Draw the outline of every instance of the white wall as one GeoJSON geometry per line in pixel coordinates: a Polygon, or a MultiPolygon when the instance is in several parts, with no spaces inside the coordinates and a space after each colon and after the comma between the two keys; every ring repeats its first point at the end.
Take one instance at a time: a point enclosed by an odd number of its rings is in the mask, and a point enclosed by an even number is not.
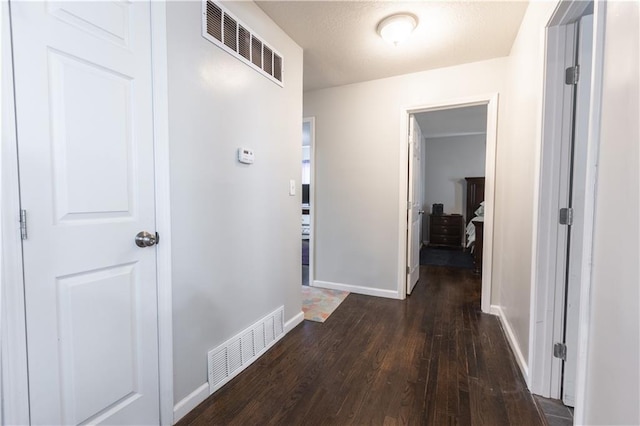
{"type": "Polygon", "coordinates": [[[608,2],[604,54],[602,113],[593,254],[591,319],[587,365],[585,417],[585,424],[640,424],[640,275],[638,267],[640,227],[639,193],[640,189],[640,133],[639,128],[640,104],[640,32],[639,2],[608,2]]]}
{"type": "Polygon", "coordinates": [[[401,145],[401,112],[403,108],[496,93],[504,92],[508,59],[500,58],[491,60],[304,93],[304,115],[316,117],[315,188],[316,216],[315,280],[382,290],[386,296],[396,294],[398,286],[398,236],[400,186],[399,175],[401,145]]]}
{"type": "Polygon", "coordinates": [[[174,398],[176,403],[207,381],[207,352],[280,306],[285,305],[285,322],[301,312],[300,288],[300,189],[295,197],[288,196],[289,179],[295,179],[299,185],[301,173],[302,67],[302,50],[252,2],[228,2],[224,5],[283,55],[285,63],[284,89],[201,37],[201,1],[167,3],[168,42],[169,126],[170,138],[173,276],[174,398]],[[241,145],[255,150],[255,164],[248,166],[236,162],[236,151],[241,145]]]}
{"type": "Polygon", "coordinates": [[[534,187],[536,183],[534,169],[536,154],[540,151],[544,58],[544,28],[556,6],[556,2],[530,2],[509,58],[508,85],[506,96],[501,99],[504,113],[499,117],[500,129],[498,144],[496,178],[492,304],[499,306],[512,335],[523,366],[528,369],[530,305],[533,233],[534,187]]]}
{"type": "MultiPolygon", "coordinates": [[[[424,160],[423,164],[425,175],[423,183],[424,193],[424,209],[427,217],[434,203],[444,203],[444,212],[464,215],[466,207],[466,184],[465,177],[478,177],[485,176],[486,135],[466,135],[432,138],[425,138],[424,160]]],[[[423,235],[428,241],[428,221],[424,220],[423,235]]]]}

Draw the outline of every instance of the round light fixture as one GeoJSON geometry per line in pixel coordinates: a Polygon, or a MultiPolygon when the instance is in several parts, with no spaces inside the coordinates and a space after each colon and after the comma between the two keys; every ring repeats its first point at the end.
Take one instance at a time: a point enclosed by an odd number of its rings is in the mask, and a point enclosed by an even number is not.
{"type": "Polygon", "coordinates": [[[380,36],[386,41],[397,46],[400,43],[406,40],[417,26],[418,22],[417,18],[411,14],[403,13],[389,16],[384,19],[378,24],[377,31],[380,36]]]}

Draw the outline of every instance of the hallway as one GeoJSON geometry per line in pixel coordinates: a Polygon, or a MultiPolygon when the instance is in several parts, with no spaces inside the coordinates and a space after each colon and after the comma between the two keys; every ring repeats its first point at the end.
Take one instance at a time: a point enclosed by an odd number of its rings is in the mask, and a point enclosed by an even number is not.
{"type": "Polygon", "coordinates": [[[480,281],[468,270],[442,267],[422,266],[420,279],[412,295],[405,302],[351,294],[324,324],[305,321],[248,369],[186,416],[178,425],[231,424],[271,424],[275,425],[358,424],[430,424],[539,425],[543,423],[523,380],[496,317],[480,313],[480,281]]]}

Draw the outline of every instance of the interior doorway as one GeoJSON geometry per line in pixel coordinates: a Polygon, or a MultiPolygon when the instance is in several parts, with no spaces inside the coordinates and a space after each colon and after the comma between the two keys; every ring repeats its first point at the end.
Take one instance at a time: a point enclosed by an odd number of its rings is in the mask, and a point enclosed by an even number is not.
{"type": "Polygon", "coordinates": [[[604,3],[571,1],[564,4],[556,10],[547,27],[545,86],[542,145],[540,165],[537,229],[535,255],[534,295],[532,305],[530,358],[531,362],[531,391],[539,395],[561,401],[568,406],[575,407],[575,423],[582,423],[584,392],[583,378],[586,359],[590,274],[598,136],[604,15],[606,8],[604,3]]]}
{"type": "MultiPolygon", "coordinates": [[[[483,174],[484,184],[481,200],[477,200],[478,206],[483,200],[483,231],[479,246],[482,254],[479,260],[482,273],[482,312],[490,312],[492,243],[493,239],[493,215],[498,94],[494,95],[439,103],[404,110],[403,131],[404,136],[402,142],[404,152],[401,163],[401,209],[400,237],[401,251],[399,269],[401,274],[399,292],[404,297],[411,292],[416,280],[415,269],[420,260],[420,247],[427,245],[446,245],[462,253],[468,238],[465,231],[467,224],[473,217],[466,211],[467,197],[466,192],[469,182],[466,178],[476,178],[481,176],[469,176],[477,173],[468,172],[456,177],[445,177],[445,192],[449,201],[437,202],[433,200],[428,200],[422,188],[426,188],[425,168],[427,152],[424,134],[433,131],[430,135],[436,138],[451,137],[461,139],[478,136],[485,141],[483,174]],[[449,117],[449,123],[455,125],[465,121],[459,114],[469,113],[473,108],[484,112],[480,117],[481,131],[465,129],[463,124],[457,131],[448,130],[446,135],[434,125],[418,123],[434,114],[433,124],[447,121],[442,117],[449,117]],[[441,224],[443,231],[442,239],[436,242],[431,240],[429,225],[435,216],[446,223],[441,224]],[[442,211],[433,211],[433,204],[443,204],[442,211]],[[415,142],[416,136],[421,132],[419,148],[415,142]],[[456,235],[452,237],[446,234],[455,230],[456,235]],[[416,226],[416,221],[420,222],[421,226],[416,226]]],[[[458,154],[453,153],[452,167],[465,155],[464,151],[458,154]]],[[[444,143],[445,149],[452,148],[444,143]]]]}
{"type": "Polygon", "coordinates": [[[410,225],[408,229],[410,242],[408,247],[409,271],[407,292],[410,292],[418,277],[415,272],[418,264],[469,269],[479,278],[482,273],[482,233],[484,217],[484,194],[486,157],[487,104],[422,112],[410,114],[410,140],[408,204],[414,207],[408,211],[410,225]]]}
{"type": "Polygon", "coordinates": [[[313,286],[313,210],[314,206],[313,199],[313,166],[315,130],[314,125],[314,117],[303,118],[302,129],[302,167],[301,186],[302,190],[301,221],[302,226],[301,231],[302,255],[302,286],[313,286]]]}

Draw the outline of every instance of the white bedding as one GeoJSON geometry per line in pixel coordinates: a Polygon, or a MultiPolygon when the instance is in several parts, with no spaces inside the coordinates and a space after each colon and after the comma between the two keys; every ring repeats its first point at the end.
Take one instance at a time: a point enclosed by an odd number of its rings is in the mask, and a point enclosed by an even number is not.
{"type": "Polygon", "coordinates": [[[480,206],[475,212],[475,217],[470,220],[466,228],[467,241],[466,246],[467,248],[470,247],[473,242],[475,242],[475,227],[473,222],[484,222],[484,200],[480,205],[480,206]]]}

